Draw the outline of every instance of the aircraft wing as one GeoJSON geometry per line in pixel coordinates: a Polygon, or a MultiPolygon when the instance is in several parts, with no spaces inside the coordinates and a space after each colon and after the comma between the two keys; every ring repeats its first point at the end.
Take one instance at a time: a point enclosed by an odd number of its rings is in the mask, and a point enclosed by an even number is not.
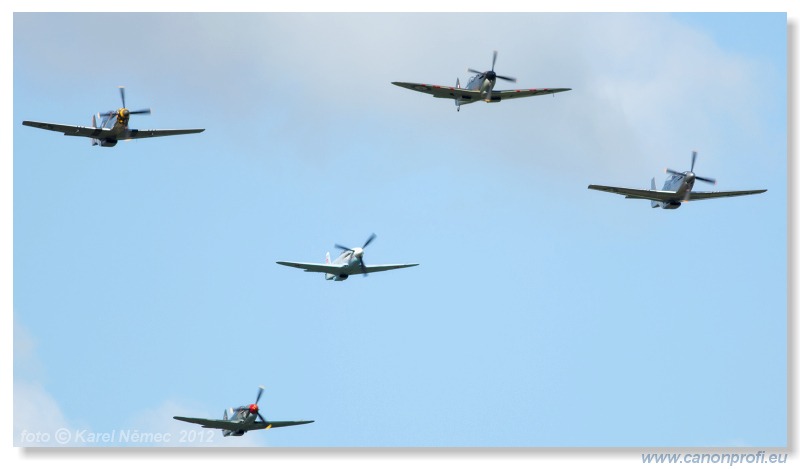
{"type": "Polygon", "coordinates": [[[31,121],[23,121],[21,125],[29,126],[52,131],[61,132],[67,136],[78,136],[101,139],[104,138],[114,138],[114,133],[109,129],[59,124],[31,121]]]}
{"type": "Polygon", "coordinates": [[[297,268],[303,269],[307,272],[314,272],[331,274],[338,275],[344,265],[340,265],[316,263],[300,263],[284,261],[277,261],[277,264],[297,268]]]}
{"type": "MultiPolygon", "coordinates": [[[[589,185],[588,188],[591,189],[624,195],[626,198],[639,199],[644,199],[663,202],[676,201],[676,193],[672,191],[666,191],[628,188],[594,185],[589,185]]],[[[690,193],[689,200],[702,200],[715,198],[730,197],[756,194],[766,192],[766,190],[747,190],[743,191],[693,192],[690,193]]]]}
{"type": "Polygon", "coordinates": [[[644,199],[665,202],[675,200],[676,193],[672,191],[665,191],[616,187],[596,185],[589,185],[588,188],[595,190],[608,192],[623,195],[627,198],[640,199],[644,199]]]}
{"type": "MultiPolygon", "coordinates": [[[[471,102],[482,100],[481,93],[475,90],[470,90],[448,86],[432,85],[415,83],[397,82],[392,82],[394,85],[420,92],[429,94],[437,98],[458,99],[464,104],[471,102]]],[[[498,90],[492,91],[492,100],[500,100],[543,95],[552,94],[572,90],[569,88],[545,88],[541,89],[498,90]]]]}
{"type": "Polygon", "coordinates": [[[730,191],[708,192],[691,192],[690,195],[689,200],[700,200],[716,198],[729,197],[740,196],[763,193],[767,190],[744,190],[742,191],[730,191]]]}
{"type": "Polygon", "coordinates": [[[261,430],[268,428],[290,427],[294,425],[302,425],[315,422],[312,420],[289,420],[270,422],[261,422],[245,423],[234,420],[204,419],[189,417],[181,417],[175,416],[174,419],[184,422],[195,423],[204,427],[202,428],[215,428],[221,430],[231,430],[236,431],[243,430],[247,431],[256,430],[261,430]]]}
{"type": "Polygon", "coordinates": [[[459,99],[465,104],[471,102],[481,100],[480,93],[481,92],[448,86],[431,85],[415,83],[397,82],[392,82],[394,85],[413,90],[429,94],[436,98],[459,99]]]}
{"type": "Polygon", "coordinates": [[[174,419],[186,422],[200,425],[204,428],[212,428],[216,429],[237,431],[238,430],[243,430],[260,429],[258,428],[244,428],[247,427],[240,422],[229,420],[196,418],[188,417],[174,416],[174,419]]]}
{"type": "MultiPolygon", "coordinates": [[[[282,261],[277,261],[277,264],[302,269],[307,272],[323,273],[337,275],[343,272],[341,271],[349,266],[346,265],[336,264],[308,263],[301,263],[282,261]]],[[[384,265],[366,265],[366,272],[369,273],[397,269],[411,267],[419,265],[420,264],[386,264],[384,265]]]]}
{"type": "Polygon", "coordinates": [[[250,424],[245,424],[241,422],[229,420],[196,418],[189,417],[173,416],[174,419],[186,422],[200,425],[204,428],[212,428],[216,429],[237,431],[242,430],[248,431],[269,428],[275,428],[313,423],[315,421],[281,421],[267,422],[257,421],[250,424]]]}
{"type": "Polygon", "coordinates": [[[206,129],[156,129],[146,130],[130,129],[124,137],[120,137],[120,140],[144,138],[168,136],[199,133],[204,131],[206,129]]]}
{"type": "Polygon", "coordinates": [[[384,271],[397,269],[411,267],[419,265],[420,264],[387,264],[383,265],[366,265],[366,272],[368,273],[384,271]]]}
{"type": "Polygon", "coordinates": [[[206,129],[157,129],[147,130],[129,129],[126,133],[119,135],[110,129],[59,124],[31,121],[22,121],[23,125],[52,131],[61,132],[67,136],[77,136],[101,139],[109,138],[122,140],[176,135],[198,133],[202,132],[206,129]]]}
{"type": "Polygon", "coordinates": [[[264,426],[261,428],[276,428],[283,427],[301,425],[315,422],[312,420],[310,421],[272,421],[266,422],[265,426],[264,422],[255,422],[258,424],[264,426]]]}
{"type": "Polygon", "coordinates": [[[571,88],[545,88],[541,89],[529,89],[507,90],[496,90],[492,91],[492,99],[494,100],[498,97],[502,100],[517,98],[536,96],[547,95],[571,90],[571,88]]]}

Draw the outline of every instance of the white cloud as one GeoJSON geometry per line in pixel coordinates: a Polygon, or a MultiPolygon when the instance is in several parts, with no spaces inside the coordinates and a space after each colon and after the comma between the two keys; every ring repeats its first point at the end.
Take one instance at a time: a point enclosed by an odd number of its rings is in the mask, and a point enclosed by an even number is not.
{"type": "Polygon", "coordinates": [[[573,94],[562,101],[569,119],[561,132],[567,137],[559,143],[559,153],[570,156],[563,161],[581,161],[580,165],[570,169],[596,174],[613,175],[621,181],[639,178],[646,183],[654,168],[689,164],[691,150],[698,149],[704,156],[706,165],[714,153],[702,151],[722,144],[721,131],[744,131],[753,125],[752,115],[759,99],[755,64],[724,52],[705,34],[688,27],[669,16],[629,15],[592,15],[580,28],[572,28],[577,36],[562,46],[563,62],[569,73],[573,94]]]}
{"type": "MultiPolygon", "coordinates": [[[[288,16],[261,30],[240,30],[239,41],[274,45],[254,49],[264,54],[251,67],[254,76],[263,78],[264,87],[275,88],[274,101],[253,106],[268,114],[281,112],[281,123],[265,129],[277,140],[292,129],[308,128],[315,141],[339,144],[330,117],[336,115],[344,122],[366,115],[380,117],[400,133],[413,132],[421,137],[428,132],[503,135],[503,139],[471,139],[466,151],[505,155],[498,161],[571,174],[598,175],[649,180],[654,169],[687,164],[694,148],[703,155],[702,167],[709,167],[716,153],[708,150],[721,146],[731,131],[746,131],[756,125],[761,92],[758,65],[721,49],[709,36],[668,15],[622,14],[410,15],[322,15],[288,16]],[[549,101],[542,97],[501,105],[474,104],[462,111],[459,121],[443,121],[440,109],[455,114],[452,104],[390,86],[392,80],[452,84],[457,76],[466,81],[465,67],[488,68],[492,49],[499,49],[497,70],[518,77],[517,87],[564,86],[574,89],[549,101]],[[464,31],[480,30],[494,40],[487,44],[465,45],[464,31]],[[537,140],[539,153],[552,158],[533,158],[525,151],[532,136],[537,140]],[[480,124],[473,124],[475,113],[481,113],[480,124]],[[291,106],[280,105],[290,95],[291,106]],[[504,106],[501,116],[495,106],[504,106]]],[[[317,157],[326,152],[325,144],[293,142],[300,148],[295,157],[317,157]]],[[[208,37],[195,37],[201,43],[214,40],[207,28],[208,37]]]]}
{"type": "Polygon", "coordinates": [[[262,443],[256,440],[258,432],[251,432],[241,437],[223,437],[221,431],[208,429],[173,419],[175,415],[222,418],[222,409],[216,417],[208,414],[207,410],[168,400],[153,408],[143,410],[127,423],[116,423],[110,428],[101,432],[93,431],[88,425],[72,421],[65,416],[59,403],[43,384],[46,380],[45,371],[36,353],[37,341],[19,321],[14,322],[14,364],[13,407],[14,423],[13,427],[14,447],[128,446],[199,447],[240,447],[257,446],[262,443]]]}
{"type": "MultiPolygon", "coordinates": [[[[350,125],[361,125],[360,132],[384,132],[383,124],[399,134],[413,133],[422,139],[429,132],[463,135],[504,133],[502,140],[485,138],[465,145],[464,151],[504,155],[497,161],[576,175],[614,177],[609,183],[638,179],[647,182],[655,169],[688,163],[692,149],[699,150],[708,168],[727,132],[749,129],[758,124],[757,109],[761,100],[757,65],[723,51],[709,36],[665,14],[442,14],[219,14],[91,15],[63,21],[56,15],[41,17],[19,16],[20,26],[46,19],[54,24],[46,30],[61,38],[88,31],[100,37],[111,37],[119,29],[137,30],[148,24],[150,33],[137,39],[139,46],[127,60],[139,64],[129,75],[133,81],[169,74],[174,85],[165,89],[176,106],[161,101],[169,110],[184,102],[197,115],[210,111],[237,116],[228,128],[216,130],[228,136],[238,152],[264,153],[264,147],[253,147],[255,141],[277,152],[292,152],[291,158],[309,158],[321,165],[351,141],[341,141],[341,133],[350,133],[350,125]],[[564,86],[574,88],[551,101],[541,97],[506,105],[473,104],[454,120],[443,122],[440,109],[455,114],[454,105],[392,86],[389,81],[415,81],[448,84],[467,79],[466,67],[488,68],[492,49],[499,49],[497,71],[518,77],[518,87],[564,86]],[[550,157],[532,158],[525,148],[536,137],[539,154],[550,157]],[[314,136],[272,148],[296,133],[314,136]],[[492,40],[474,44],[469,34],[476,31],[492,40]],[[374,128],[364,128],[363,116],[374,116],[374,128]],[[481,114],[479,129],[469,126],[477,113],[481,114]]],[[[42,66],[60,69],[64,55],[50,44],[42,66]]],[[[80,64],[79,75],[96,76],[113,67],[103,63],[80,64]]],[[[117,47],[114,41],[97,41],[96,55],[113,56],[117,47]]],[[[34,41],[19,27],[20,44],[34,41]]]]}
{"type": "Polygon", "coordinates": [[[25,447],[32,447],[41,446],[45,447],[82,446],[80,442],[73,442],[71,436],[64,445],[58,440],[56,435],[74,435],[76,431],[75,427],[71,425],[63,414],[58,403],[41,384],[18,379],[14,383],[14,446],[25,447]]]}
{"type": "Polygon", "coordinates": [[[77,429],[64,415],[59,404],[42,383],[44,376],[44,369],[36,353],[36,341],[19,321],[14,321],[14,342],[13,435],[14,446],[27,447],[43,446],[47,447],[82,446],[81,442],[77,442],[72,438],[77,429]]]}
{"type": "Polygon", "coordinates": [[[35,340],[30,334],[26,327],[22,326],[19,321],[14,321],[13,328],[14,373],[16,377],[28,377],[33,379],[37,379],[43,376],[44,369],[35,352],[37,344],[35,340]]]}
{"type": "Polygon", "coordinates": [[[223,437],[221,430],[203,428],[200,426],[176,420],[172,416],[184,416],[208,418],[222,418],[222,409],[217,416],[208,415],[207,410],[191,407],[168,399],[155,408],[142,410],[127,427],[133,431],[137,431],[143,435],[165,435],[160,441],[147,446],[184,447],[243,447],[254,446],[253,438],[257,432],[247,433],[241,437],[223,437]]]}

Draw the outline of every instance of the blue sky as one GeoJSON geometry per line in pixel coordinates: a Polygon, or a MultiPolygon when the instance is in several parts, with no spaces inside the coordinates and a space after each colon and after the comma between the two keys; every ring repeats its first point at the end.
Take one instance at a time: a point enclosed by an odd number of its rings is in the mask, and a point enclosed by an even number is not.
{"type": "Polygon", "coordinates": [[[783,446],[787,445],[787,241],[786,14],[247,14],[15,14],[14,18],[14,432],[62,428],[103,432],[133,428],[177,434],[194,427],[171,419],[174,414],[218,418],[226,407],[252,403],[259,383],[267,387],[260,406],[267,419],[315,419],[311,425],[212,441],[216,445],[344,447],[574,447],[783,446]],[[653,176],[663,184],[663,169],[689,170],[691,150],[698,150],[697,174],[718,179],[717,190],[768,189],[763,195],[688,204],[676,211],[652,210],[647,203],[585,189],[591,183],[645,188],[653,176]],[[130,108],[153,107],[153,115],[131,118],[132,128],[207,128],[203,134],[128,142],[110,148],[91,147],[88,141],[21,126],[22,119],[88,125],[93,113],[119,107],[117,85],[125,85],[130,108]],[[390,85],[391,80],[451,85],[467,78],[466,68],[487,69],[494,49],[499,51],[496,72],[517,77],[519,87],[571,87],[560,95],[462,107],[390,85]],[[420,262],[419,267],[338,282],[274,264],[278,260],[321,262],[334,243],[359,246],[373,231],[379,236],[366,252],[366,263],[420,262]],[[481,31],[490,41],[466,41],[462,31],[481,31]],[[756,41],[742,41],[744,27],[756,41]],[[92,49],[91,59],[73,52],[92,49]]]}

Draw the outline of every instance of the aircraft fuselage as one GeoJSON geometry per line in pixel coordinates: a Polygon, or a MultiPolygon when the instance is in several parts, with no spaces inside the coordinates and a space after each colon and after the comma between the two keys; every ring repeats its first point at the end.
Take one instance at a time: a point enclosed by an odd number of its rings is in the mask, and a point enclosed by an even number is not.
{"type": "MultiPolygon", "coordinates": [[[[248,411],[247,408],[243,408],[236,411],[230,420],[239,423],[243,425],[249,425],[256,421],[257,414],[253,414],[248,411]]],[[[246,432],[246,430],[222,430],[223,435],[224,437],[231,436],[243,436],[246,432]]]]}
{"type": "MultiPolygon", "coordinates": [[[[104,124],[106,124],[112,120],[114,121],[113,126],[109,129],[115,134],[114,136],[100,139],[92,138],[92,145],[99,145],[103,147],[112,147],[116,145],[118,141],[130,138],[132,132],[128,129],[128,124],[130,116],[128,109],[121,108],[117,110],[116,115],[111,117],[107,122],[103,122],[100,127],[102,128],[104,124]]],[[[93,115],[93,127],[97,127],[96,122],[93,115]]]]}
{"type": "Polygon", "coordinates": [[[342,281],[347,279],[351,275],[356,274],[361,272],[360,263],[358,256],[359,251],[363,253],[362,249],[356,247],[354,251],[345,251],[334,260],[330,265],[343,265],[348,266],[344,273],[338,275],[330,274],[325,274],[326,280],[342,281]]]}
{"type": "Polygon", "coordinates": [[[675,198],[667,202],[653,202],[653,208],[657,206],[666,209],[676,209],[681,206],[681,202],[688,200],[688,197],[695,183],[695,174],[689,170],[681,174],[673,174],[665,181],[662,191],[675,191],[675,198]]]}
{"type": "Polygon", "coordinates": [[[484,74],[479,74],[470,78],[465,88],[466,90],[479,91],[483,100],[487,102],[492,102],[491,95],[496,82],[496,74],[493,78],[491,75],[495,72],[487,72],[484,74]]]}

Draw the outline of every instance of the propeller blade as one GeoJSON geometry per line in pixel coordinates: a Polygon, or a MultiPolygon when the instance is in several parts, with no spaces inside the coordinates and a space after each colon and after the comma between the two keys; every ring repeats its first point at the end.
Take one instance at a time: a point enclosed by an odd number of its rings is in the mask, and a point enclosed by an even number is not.
{"type": "Polygon", "coordinates": [[[116,116],[117,112],[118,111],[109,111],[105,113],[98,113],[98,117],[99,116],[105,117],[116,116]]]}
{"type": "Polygon", "coordinates": [[[125,90],[124,86],[119,86],[120,94],[121,95],[122,107],[124,108],[126,107],[125,100],[125,90]]]}
{"type": "Polygon", "coordinates": [[[512,77],[503,76],[497,75],[497,78],[507,81],[511,82],[516,83],[517,79],[512,77]]]}
{"type": "Polygon", "coordinates": [[[485,74],[483,73],[485,72],[479,71],[471,68],[467,68],[468,72],[475,73],[481,75],[485,74]]]}
{"type": "MultiPolygon", "coordinates": [[[[698,180],[706,182],[712,184],[716,185],[716,180],[712,178],[701,177],[696,175],[695,175],[695,179],[698,180]]],[[[697,156],[697,151],[693,151],[692,153],[692,157],[691,170],[689,170],[693,172],[693,170],[697,156]]]]}
{"type": "Polygon", "coordinates": [[[133,111],[129,111],[129,114],[142,114],[147,115],[151,114],[151,109],[149,108],[145,109],[144,109],[133,111]]]}
{"type": "Polygon", "coordinates": [[[255,404],[259,404],[258,403],[263,393],[264,389],[264,387],[263,386],[259,386],[259,391],[258,389],[257,397],[255,401],[255,404]]]}
{"type": "Polygon", "coordinates": [[[269,422],[259,413],[261,412],[257,412],[257,416],[261,419],[262,422],[267,423],[269,422]]]}
{"type": "Polygon", "coordinates": [[[682,175],[685,173],[681,172],[680,172],[667,168],[666,167],[665,172],[668,173],[676,175],[682,175]]]}
{"type": "Polygon", "coordinates": [[[491,70],[494,71],[495,64],[497,57],[498,52],[496,50],[494,51],[493,52],[492,66],[491,70]]]}
{"type": "Polygon", "coordinates": [[[354,249],[350,248],[337,244],[335,244],[335,247],[338,249],[345,251],[354,251],[352,250],[354,249]]]}
{"type": "Polygon", "coordinates": [[[366,276],[368,275],[365,264],[364,263],[363,258],[359,258],[361,270],[363,275],[366,276]]]}
{"type": "Polygon", "coordinates": [[[374,233],[370,235],[370,236],[363,245],[362,248],[362,249],[367,247],[376,237],[376,234],[374,233]]]}

